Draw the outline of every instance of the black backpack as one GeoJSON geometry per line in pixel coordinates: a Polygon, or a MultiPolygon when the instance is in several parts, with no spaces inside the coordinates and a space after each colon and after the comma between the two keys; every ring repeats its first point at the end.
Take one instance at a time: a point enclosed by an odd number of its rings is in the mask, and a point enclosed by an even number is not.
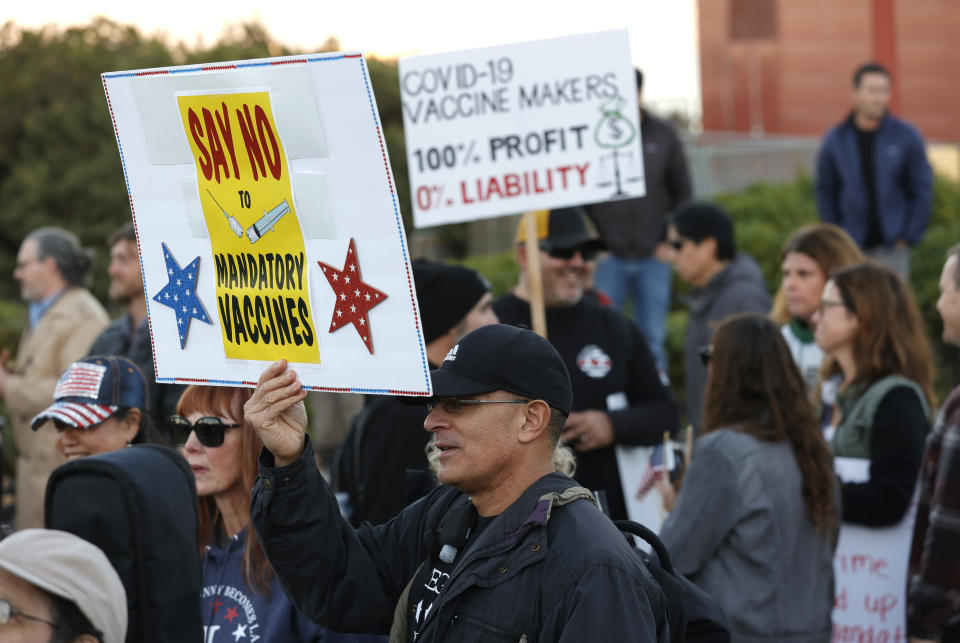
{"type": "Polygon", "coordinates": [[[201,569],[198,554],[198,515],[194,475],[184,459],[172,448],[155,445],[138,445],[132,447],[71,461],[54,470],[47,485],[45,501],[45,523],[47,528],[71,532],[100,547],[118,572],[127,593],[129,619],[126,641],[130,643],[163,643],[200,642],[204,638],[201,611],[201,569]]]}
{"type": "MultiPolygon", "coordinates": [[[[625,534],[636,536],[651,546],[652,554],[647,554],[637,549],[637,553],[644,559],[646,566],[660,587],[667,601],[671,643],[730,643],[731,632],[724,612],[712,597],[673,569],[667,550],[657,535],[645,526],[629,520],[618,520],[613,523],[625,534]]],[[[635,547],[634,539],[626,538],[635,547]]]]}

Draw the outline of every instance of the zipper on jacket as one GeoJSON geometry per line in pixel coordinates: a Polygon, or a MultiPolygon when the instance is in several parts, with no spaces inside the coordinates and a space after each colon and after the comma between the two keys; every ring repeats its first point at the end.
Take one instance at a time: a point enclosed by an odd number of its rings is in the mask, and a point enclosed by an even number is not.
{"type": "MultiPolygon", "coordinates": [[[[513,544],[495,551],[484,551],[478,552],[459,567],[449,578],[445,587],[450,589],[454,582],[464,570],[478,560],[502,555],[517,547],[522,540],[530,530],[530,525],[517,538],[513,544]]],[[[441,607],[446,604],[449,594],[445,592],[446,596],[441,596],[440,601],[429,613],[432,615],[439,613],[441,607]]],[[[426,630],[426,625],[429,621],[430,616],[426,616],[420,628],[421,633],[426,630]]]]}
{"type": "Polygon", "coordinates": [[[480,620],[455,614],[451,620],[451,626],[461,622],[471,625],[485,631],[502,637],[506,639],[515,640],[519,640],[521,643],[525,643],[528,640],[526,634],[521,635],[519,639],[515,633],[506,630],[480,620]]]}

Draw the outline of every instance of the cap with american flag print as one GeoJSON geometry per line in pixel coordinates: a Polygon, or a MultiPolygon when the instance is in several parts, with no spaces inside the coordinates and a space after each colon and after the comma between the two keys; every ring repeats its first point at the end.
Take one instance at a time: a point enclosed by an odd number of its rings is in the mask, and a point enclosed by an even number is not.
{"type": "Polygon", "coordinates": [[[119,356],[91,356],[72,363],[60,377],[54,393],[54,403],[32,419],[31,428],[36,431],[46,420],[56,420],[80,429],[88,429],[105,421],[120,409],[134,407],[147,411],[147,386],[145,378],[139,367],[129,359],[119,356]]]}

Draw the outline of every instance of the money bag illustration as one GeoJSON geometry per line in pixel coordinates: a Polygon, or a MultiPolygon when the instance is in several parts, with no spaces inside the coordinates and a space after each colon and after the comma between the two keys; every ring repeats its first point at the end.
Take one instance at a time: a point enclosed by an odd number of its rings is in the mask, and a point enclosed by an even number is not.
{"type": "MultiPolygon", "coordinates": [[[[599,106],[602,116],[593,130],[594,140],[600,148],[610,149],[614,167],[615,191],[613,197],[627,196],[622,187],[620,164],[620,150],[636,141],[637,131],[632,122],[623,115],[622,111],[625,101],[622,97],[617,96],[599,106]]],[[[609,185],[604,182],[601,186],[609,185]]]]}

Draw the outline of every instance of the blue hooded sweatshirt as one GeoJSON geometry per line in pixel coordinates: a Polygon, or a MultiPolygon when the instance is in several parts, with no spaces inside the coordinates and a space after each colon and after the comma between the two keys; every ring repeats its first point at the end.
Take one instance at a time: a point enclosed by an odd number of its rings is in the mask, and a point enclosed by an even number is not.
{"type": "Polygon", "coordinates": [[[228,541],[224,550],[214,544],[208,547],[203,559],[201,600],[204,626],[204,643],[296,643],[300,642],[321,643],[386,643],[386,637],[362,634],[337,634],[329,631],[300,614],[285,595],[275,574],[271,579],[269,597],[248,586],[242,574],[242,561],[247,527],[228,541]]]}

